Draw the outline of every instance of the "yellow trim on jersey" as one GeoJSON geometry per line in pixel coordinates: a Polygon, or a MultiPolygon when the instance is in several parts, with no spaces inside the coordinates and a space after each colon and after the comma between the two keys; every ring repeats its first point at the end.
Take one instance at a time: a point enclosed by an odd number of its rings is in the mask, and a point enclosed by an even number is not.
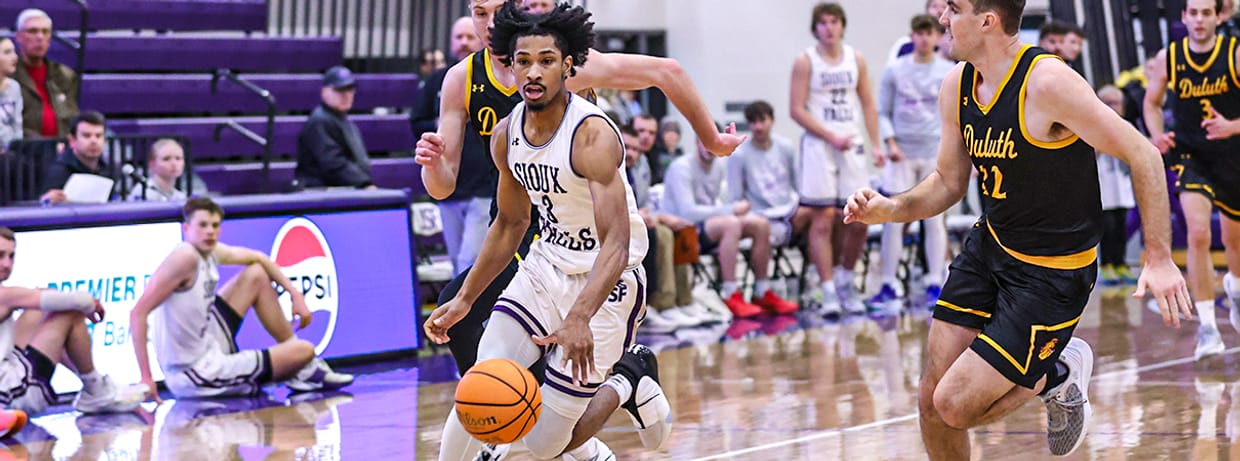
{"type": "Polygon", "coordinates": [[[1076,270],[1091,265],[1096,261],[1097,253],[1096,246],[1074,254],[1058,256],[1037,256],[1025,254],[1009,248],[1002,244],[993,227],[987,222],[987,226],[996,243],[1007,253],[1016,259],[1026,263],[1041,267],[1059,270],[1076,270]]]}
{"type": "Polygon", "coordinates": [[[1240,77],[1237,77],[1235,57],[1236,53],[1237,41],[1235,37],[1229,37],[1229,43],[1230,43],[1228,55],[1229,65],[1229,72],[1236,87],[1240,89],[1240,77]]]}
{"type": "Polygon", "coordinates": [[[979,70],[975,67],[973,79],[972,97],[982,114],[987,116],[990,109],[1001,95],[1014,73],[1026,51],[1033,47],[1029,44],[1025,44],[1021,48],[1008,71],[1006,75],[1000,83],[992,97],[987,104],[983,104],[977,94],[979,85],[978,80],[979,70]]]}
{"type": "Polygon", "coordinates": [[[1222,44],[1223,35],[1218,35],[1216,38],[1216,42],[1210,56],[1204,65],[1198,65],[1193,61],[1187,37],[1183,38],[1183,48],[1188,51],[1184,53],[1184,58],[1186,63],[1195,70],[1200,73],[1205,73],[1213,64],[1222,48],[1221,44],[1222,44]]]}
{"type": "MultiPolygon", "coordinates": [[[[1065,148],[1076,142],[1080,137],[1074,134],[1062,140],[1049,142],[1036,139],[1030,133],[1026,124],[1025,115],[1025,103],[1029,78],[1027,74],[1021,86],[1018,98],[1018,122],[1021,133],[1025,140],[1036,147],[1052,150],[1065,148]]],[[[1034,58],[1029,67],[1028,73],[1031,74],[1034,67],[1039,61],[1046,58],[1055,59],[1062,59],[1055,55],[1045,54],[1034,58]]]]}
{"type": "Polygon", "coordinates": [[[1054,326],[1038,325],[1032,325],[1029,341],[1030,345],[1028,353],[1023,365],[1016,360],[1013,356],[995,341],[987,335],[982,333],[977,336],[990,345],[1012,364],[1022,375],[1028,374],[1029,367],[1031,363],[1035,348],[1036,335],[1038,331],[1053,332],[1074,326],[1080,319],[1079,315],[1077,318],[1054,326]]]}
{"type": "Polygon", "coordinates": [[[1240,216],[1240,210],[1236,210],[1229,207],[1225,205],[1221,202],[1215,199],[1216,200],[1212,200],[1213,204],[1221,209],[1227,213],[1236,216],[1240,216]]]}
{"type": "MultiPolygon", "coordinates": [[[[1176,181],[1181,183],[1181,187],[1191,190],[1203,190],[1209,194],[1212,201],[1215,194],[1211,186],[1207,184],[1191,183],[1184,183],[1181,181],[1176,181]]],[[[1180,171],[1183,172],[1182,168],[1180,171]]]]}
{"type": "Polygon", "coordinates": [[[1177,54],[1176,52],[1177,48],[1173,42],[1168,48],[1169,50],[1169,55],[1168,57],[1169,61],[1170,77],[1167,81],[1166,85],[1168,90],[1174,92],[1175,90],[1175,82],[1177,78],[1177,67],[1176,58],[1177,54]]]}
{"type": "Polygon", "coordinates": [[[467,115],[467,120],[472,120],[472,113],[470,112],[471,102],[471,95],[473,91],[473,63],[476,52],[470,54],[466,59],[466,75],[464,85],[465,83],[465,111],[467,115]]]}
{"type": "MultiPolygon", "coordinates": [[[[514,253],[515,259],[519,262],[523,262],[524,258],[520,253],[519,251],[514,253]]],[[[536,233],[532,236],[531,243],[532,245],[533,241],[536,241],[540,239],[540,234],[536,233]]]]}
{"type": "Polygon", "coordinates": [[[487,75],[492,85],[506,96],[512,96],[517,90],[515,83],[512,87],[507,87],[502,85],[495,76],[492,63],[491,57],[489,53],[489,48],[484,48],[484,59],[487,75]]]}
{"type": "Polygon", "coordinates": [[[972,314],[984,318],[989,319],[992,314],[982,311],[968,308],[964,308],[940,299],[936,301],[936,305],[957,311],[972,314]]]}

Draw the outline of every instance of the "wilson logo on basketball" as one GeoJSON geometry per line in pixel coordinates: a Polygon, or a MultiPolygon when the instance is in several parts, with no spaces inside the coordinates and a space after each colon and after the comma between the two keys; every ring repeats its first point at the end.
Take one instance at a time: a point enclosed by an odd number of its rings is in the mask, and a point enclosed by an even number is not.
{"type": "MultiPolygon", "coordinates": [[[[295,286],[300,287],[312,316],[312,323],[304,330],[297,332],[298,336],[314,344],[316,354],[321,354],[331,341],[338,315],[339,298],[336,265],[327,241],[318,227],[310,220],[303,218],[293,218],[286,222],[276,235],[271,252],[271,257],[295,286]]],[[[276,285],[277,294],[286,318],[292,320],[291,299],[282,287],[276,285]]]]}

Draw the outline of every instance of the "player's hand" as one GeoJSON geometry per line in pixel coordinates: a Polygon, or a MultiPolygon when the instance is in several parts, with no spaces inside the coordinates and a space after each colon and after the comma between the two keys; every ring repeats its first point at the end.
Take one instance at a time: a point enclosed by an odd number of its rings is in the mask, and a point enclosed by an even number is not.
{"type": "Polygon", "coordinates": [[[105,311],[103,306],[100,300],[94,298],[94,305],[86,314],[87,318],[93,323],[99,323],[103,321],[105,315],[105,311]]]}
{"type": "Polygon", "coordinates": [[[1158,148],[1161,154],[1167,154],[1171,149],[1175,147],[1175,137],[1174,132],[1166,132],[1161,135],[1151,138],[1151,142],[1158,148]]]}
{"type": "Polygon", "coordinates": [[[156,402],[157,404],[162,403],[162,399],[158,396],[158,388],[153,378],[146,378],[141,381],[141,384],[146,388],[145,393],[145,397],[156,402]]]}
{"type": "Polygon", "coordinates": [[[663,213],[658,215],[659,220],[661,223],[675,231],[678,231],[685,228],[693,226],[694,224],[684,219],[670,214],[663,213]]]}
{"type": "Polygon", "coordinates": [[[308,307],[305,302],[304,296],[294,296],[292,300],[291,312],[294,318],[299,320],[298,330],[304,329],[311,323],[312,315],[308,307]]]}
{"type": "Polygon", "coordinates": [[[737,134],[735,123],[731,123],[725,129],[723,133],[719,133],[712,138],[703,140],[703,144],[707,149],[711,153],[718,157],[726,157],[731,155],[737,147],[745,141],[747,136],[737,134]]]}
{"type": "Polygon", "coordinates": [[[882,150],[878,149],[874,149],[873,154],[875,167],[882,168],[886,163],[887,156],[882,150]]]}
{"type": "Polygon", "coordinates": [[[458,296],[435,309],[424,324],[424,331],[427,338],[438,344],[446,344],[450,339],[447,335],[448,330],[467,315],[469,311],[471,303],[465,301],[458,296]]]}
{"type": "Polygon", "coordinates": [[[862,188],[848,198],[844,211],[844,223],[849,224],[857,222],[868,224],[878,224],[890,221],[896,203],[891,199],[870,188],[862,188]]]}
{"type": "Polygon", "coordinates": [[[429,132],[422,134],[421,139],[416,143],[415,152],[415,162],[425,167],[437,166],[444,153],[445,145],[443,138],[437,133],[429,132]]]}
{"type": "Polygon", "coordinates": [[[593,338],[588,319],[579,319],[570,315],[563,322],[560,329],[545,337],[532,336],[533,341],[540,346],[546,346],[557,344],[564,349],[564,358],[565,362],[561,365],[567,368],[571,362],[574,384],[581,386],[588,384],[590,373],[594,368],[593,338]]]}
{"type": "Polygon", "coordinates": [[[853,146],[853,142],[852,137],[835,135],[831,134],[826,140],[832,147],[841,152],[848,152],[853,146]]]}
{"type": "Polygon", "coordinates": [[[906,158],[901,149],[894,143],[888,143],[888,158],[891,162],[896,163],[904,161],[906,158]]]}
{"type": "Polygon", "coordinates": [[[1183,314],[1186,320],[1192,320],[1192,310],[1194,306],[1185,281],[1179,268],[1167,257],[1159,261],[1147,260],[1138,280],[1137,288],[1132,297],[1138,299],[1143,298],[1148,291],[1153,296],[1159,307],[1165,324],[1178,329],[1180,325],[1179,315],[1183,314]]]}
{"type": "Polygon", "coordinates": [[[1210,108],[1211,117],[1203,120],[1201,126],[1207,131],[1207,139],[1214,140],[1226,139],[1235,135],[1235,129],[1233,121],[1227,119],[1212,106],[1210,108]]]}
{"type": "Polygon", "coordinates": [[[752,208],[750,204],[747,200],[742,199],[733,205],[733,213],[738,216],[743,216],[747,214],[752,208]]]}

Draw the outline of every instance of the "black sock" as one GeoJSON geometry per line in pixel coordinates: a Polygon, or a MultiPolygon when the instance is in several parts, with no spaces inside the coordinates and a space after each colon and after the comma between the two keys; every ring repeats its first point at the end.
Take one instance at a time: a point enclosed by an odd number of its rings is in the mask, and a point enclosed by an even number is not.
{"type": "Polygon", "coordinates": [[[1048,391],[1060,385],[1067,379],[1069,372],[1068,368],[1061,361],[1057,361],[1053,367],[1048,372],[1046,375],[1046,384],[1043,390],[1038,394],[1041,396],[1045,396],[1048,391]]]}

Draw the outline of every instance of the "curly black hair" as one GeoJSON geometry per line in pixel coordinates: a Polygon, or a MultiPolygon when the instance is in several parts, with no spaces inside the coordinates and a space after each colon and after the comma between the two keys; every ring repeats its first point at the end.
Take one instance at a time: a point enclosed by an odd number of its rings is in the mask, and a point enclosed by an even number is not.
{"type": "MultiPolygon", "coordinates": [[[[574,67],[582,65],[586,62],[588,52],[594,45],[596,35],[593,29],[594,23],[589,20],[591,13],[578,6],[571,7],[565,4],[560,4],[552,11],[542,14],[530,14],[520,9],[518,0],[509,0],[497,12],[494,19],[494,26],[490,29],[493,54],[501,57],[501,62],[510,66],[517,39],[526,36],[550,35],[563,56],[572,56],[574,67]]],[[[570,70],[570,76],[576,73],[575,68],[570,70]]]]}

